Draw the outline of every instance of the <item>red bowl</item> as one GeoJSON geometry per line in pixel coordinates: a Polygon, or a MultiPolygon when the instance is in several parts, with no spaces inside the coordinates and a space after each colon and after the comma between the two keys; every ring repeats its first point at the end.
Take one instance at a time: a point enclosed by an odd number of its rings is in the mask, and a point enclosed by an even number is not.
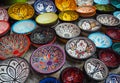
{"type": "Polygon", "coordinates": [[[16,56],[20,57],[21,56],[28,50],[30,45],[30,41],[28,37],[26,35],[12,34],[11,35],[5,36],[1,38],[0,39],[0,59],[5,59],[9,57],[16,56]]]}

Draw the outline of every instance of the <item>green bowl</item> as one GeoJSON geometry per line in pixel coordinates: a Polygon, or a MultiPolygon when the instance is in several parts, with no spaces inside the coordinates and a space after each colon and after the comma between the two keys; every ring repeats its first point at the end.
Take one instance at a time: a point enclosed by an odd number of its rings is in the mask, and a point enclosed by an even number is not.
{"type": "Polygon", "coordinates": [[[5,2],[3,2],[7,5],[9,5],[19,2],[27,2],[29,0],[5,0],[5,2]]]}
{"type": "Polygon", "coordinates": [[[120,55],[120,42],[118,43],[114,43],[112,46],[113,51],[114,51],[120,55]]]}

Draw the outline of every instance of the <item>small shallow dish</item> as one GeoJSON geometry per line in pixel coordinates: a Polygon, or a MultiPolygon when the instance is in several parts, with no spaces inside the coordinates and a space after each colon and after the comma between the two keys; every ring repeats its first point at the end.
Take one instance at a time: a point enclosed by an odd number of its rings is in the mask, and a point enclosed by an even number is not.
{"type": "Polygon", "coordinates": [[[99,30],[101,28],[101,24],[95,20],[93,19],[81,19],[78,23],[78,25],[80,28],[81,29],[84,31],[91,32],[99,30]]]}
{"type": "Polygon", "coordinates": [[[28,34],[32,32],[32,31],[36,29],[36,22],[32,20],[22,20],[18,21],[12,25],[12,30],[14,33],[21,34],[28,34]]]}
{"type": "Polygon", "coordinates": [[[29,65],[27,61],[25,59],[16,57],[12,57],[12,58],[7,59],[1,62],[0,65],[0,82],[2,83],[6,82],[7,83],[25,83],[25,82],[29,75],[30,70],[29,65]]]}
{"type": "Polygon", "coordinates": [[[75,0],[77,5],[80,6],[92,6],[93,4],[93,0],[75,0]]]}
{"type": "Polygon", "coordinates": [[[2,20],[0,20],[0,37],[4,35],[10,30],[10,26],[9,22],[2,20]]]}
{"type": "Polygon", "coordinates": [[[44,78],[42,80],[41,79],[39,83],[61,83],[57,78],[53,77],[48,77],[44,78]]]}
{"type": "Polygon", "coordinates": [[[50,28],[38,28],[32,32],[30,36],[30,39],[33,46],[37,47],[48,44],[53,44],[54,43],[56,39],[56,35],[54,29],[50,28]]]}
{"type": "Polygon", "coordinates": [[[113,14],[114,16],[120,20],[120,11],[115,11],[113,14]]]}
{"type": "Polygon", "coordinates": [[[90,17],[95,15],[96,13],[96,7],[94,6],[79,6],[81,7],[77,7],[76,10],[79,14],[81,17],[90,17]]]}
{"type": "Polygon", "coordinates": [[[117,8],[120,9],[120,0],[110,0],[111,4],[117,8]]]}
{"type": "Polygon", "coordinates": [[[1,7],[0,8],[0,20],[8,21],[9,19],[8,13],[7,10],[1,7]]]}
{"type": "Polygon", "coordinates": [[[31,56],[30,61],[32,68],[37,72],[41,74],[50,74],[55,72],[62,68],[65,62],[66,56],[64,52],[61,48],[61,47],[57,45],[49,44],[50,45],[46,45],[42,46],[35,50],[31,56]]]}
{"type": "Polygon", "coordinates": [[[34,3],[34,8],[37,14],[41,14],[47,12],[56,12],[57,10],[55,5],[52,0],[43,0],[45,1],[41,0],[36,0],[34,3]]]}
{"type": "Polygon", "coordinates": [[[26,35],[12,34],[11,35],[2,37],[1,39],[0,37],[0,59],[5,59],[9,57],[15,56],[19,57],[23,55],[29,48],[30,44],[30,40],[29,39],[26,35]]]}
{"type": "Polygon", "coordinates": [[[120,24],[120,20],[112,15],[108,14],[101,14],[99,15],[98,15],[96,19],[97,19],[97,21],[106,26],[118,26],[120,24]]]}
{"type": "Polygon", "coordinates": [[[110,0],[95,0],[93,1],[97,4],[109,4],[110,2],[110,0]]]}
{"type": "Polygon", "coordinates": [[[70,10],[75,10],[77,6],[76,2],[74,1],[76,0],[55,0],[55,4],[57,8],[61,11],[70,10]]]}
{"type": "Polygon", "coordinates": [[[112,46],[113,51],[114,51],[120,55],[120,42],[116,43],[115,42],[112,46]]]}
{"type": "Polygon", "coordinates": [[[88,37],[90,39],[95,43],[96,47],[101,48],[108,48],[112,46],[112,41],[108,36],[103,33],[99,32],[93,32],[95,33],[91,33],[88,37]]]}
{"type": "Polygon", "coordinates": [[[85,78],[84,80],[84,74],[83,73],[79,68],[75,67],[68,67],[66,68],[61,72],[61,77],[60,75],[62,82],[63,83],[84,83],[85,78]]]}
{"type": "Polygon", "coordinates": [[[105,65],[110,68],[115,68],[119,66],[120,62],[120,58],[118,54],[116,53],[111,49],[104,49],[100,51],[99,54],[99,59],[103,62],[104,62],[105,65]]]}
{"type": "Polygon", "coordinates": [[[59,13],[59,19],[63,21],[74,21],[78,19],[79,18],[79,14],[77,12],[68,10],[67,11],[63,11],[59,13]]]}
{"type": "Polygon", "coordinates": [[[118,74],[112,74],[114,73],[110,74],[109,75],[105,81],[105,83],[119,83],[120,81],[120,75],[118,74]]]}
{"type": "Polygon", "coordinates": [[[96,51],[96,48],[94,43],[89,39],[85,37],[75,37],[77,38],[70,39],[67,43],[65,47],[65,49],[68,55],[73,58],[76,59],[80,60],[81,59],[86,59],[92,56],[92,54],[93,56],[96,51]]]}
{"type": "Polygon", "coordinates": [[[92,79],[97,81],[101,81],[105,79],[106,79],[106,78],[108,75],[108,69],[104,63],[98,59],[92,58],[89,59],[85,62],[84,67],[86,74],[92,79]]]}
{"type": "Polygon", "coordinates": [[[10,6],[8,10],[8,13],[11,18],[15,20],[23,20],[32,18],[34,14],[34,9],[31,5],[27,3],[21,3],[23,2],[19,3],[16,3],[10,6]]]}

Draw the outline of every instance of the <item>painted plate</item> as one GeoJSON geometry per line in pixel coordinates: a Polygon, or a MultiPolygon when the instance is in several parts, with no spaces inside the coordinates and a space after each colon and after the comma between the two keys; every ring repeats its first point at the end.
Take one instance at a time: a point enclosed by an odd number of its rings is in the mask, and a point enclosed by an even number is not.
{"type": "Polygon", "coordinates": [[[8,13],[11,18],[15,20],[23,20],[32,18],[34,14],[34,8],[30,5],[27,3],[16,3],[12,5],[11,5],[8,10],[8,13]]]}
{"type": "Polygon", "coordinates": [[[110,0],[95,0],[93,1],[97,4],[109,4],[110,2],[110,0]]]}
{"type": "Polygon", "coordinates": [[[116,43],[115,42],[112,46],[112,49],[117,53],[120,55],[120,42],[116,43]]]}
{"type": "Polygon", "coordinates": [[[95,20],[93,19],[82,19],[78,22],[78,26],[81,27],[79,28],[85,31],[90,31],[88,32],[96,31],[101,28],[101,24],[95,20]]]}
{"type": "Polygon", "coordinates": [[[39,81],[41,82],[38,83],[48,83],[46,82],[51,83],[61,83],[57,78],[51,77],[47,77],[45,78],[39,81]]]}
{"type": "Polygon", "coordinates": [[[120,0],[110,0],[111,4],[117,8],[120,9],[120,0]]]}
{"type": "Polygon", "coordinates": [[[48,45],[46,45],[42,46],[35,50],[31,56],[30,61],[32,68],[39,73],[46,74],[48,74],[53,73],[57,71],[61,68],[62,68],[63,64],[64,66],[66,56],[65,55],[65,54],[61,48],[59,47],[61,46],[50,44],[48,45]]]}
{"type": "Polygon", "coordinates": [[[9,83],[25,83],[26,79],[28,78],[29,74],[30,71],[28,62],[24,59],[23,58],[19,58],[13,57],[15,58],[10,58],[1,62],[0,65],[0,82],[2,83],[6,83],[4,82],[9,83]]]}
{"type": "Polygon", "coordinates": [[[90,39],[95,43],[96,47],[101,48],[107,48],[111,47],[112,43],[112,41],[108,36],[103,33],[99,32],[93,32],[95,33],[91,33],[88,37],[90,39]]]}
{"type": "Polygon", "coordinates": [[[96,53],[96,48],[94,44],[90,39],[83,37],[78,37],[76,38],[70,39],[67,43],[65,47],[66,52],[73,58],[78,59],[85,59],[91,57],[93,54],[94,56],[95,51],[96,53]]]}
{"type": "Polygon", "coordinates": [[[36,29],[36,22],[32,20],[20,20],[22,21],[18,21],[12,25],[12,31],[18,34],[27,34],[31,32],[36,29]]]}
{"type": "Polygon", "coordinates": [[[96,19],[97,19],[97,21],[106,26],[118,26],[120,24],[120,20],[112,15],[108,14],[101,14],[99,15],[98,15],[96,19]]]}
{"type": "Polygon", "coordinates": [[[45,1],[41,0],[36,0],[34,3],[34,8],[37,14],[39,14],[47,12],[56,12],[57,10],[55,5],[52,0],[43,0],[45,1]]]}
{"type": "Polygon", "coordinates": [[[3,8],[0,8],[0,20],[8,21],[9,18],[7,10],[3,8]]]}
{"type": "Polygon", "coordinates": [[[92,6],[93,4],[93,0],[75,0],[78,6],[92,6]]]}
{"type": "Polygon", "coordinates": [[[63,11],[59,13],[59,19],[63,21],[74,21],[78,19],[79,18],[79,14],[77,12],[68,10],[67,11],[63,11]]]}
{"type": "Polygon", "coordinates": [[[114,16],[120,20],[120,11],[115,11],[113,14],[114,16]]]}
{"type": "Polygon", "coordinates": [[[103,80],[107,77],[108,73],[108,69],[105,64],[101,61],[97,59],[93,58],[89,59],[85,62],[84,68],[87,75],[91,78],[98,81],[102,81],[103,80]]]}
{"type": "Polygon", "coordinates": [[[0,37],[0,59],[5,59],[9,57],[16,56],[20,57],[21,56],[28,50],[30,45],[30,41],[28,37],[26,35],[12,34],[11,35],[2,37],[1,39],[0,37]]]}
{"type": "Polygon", "coordinates": [[[78,26],[74,24],[70,23],[62,23],[58,25],[55,27],[55,29],[56,33],[59,37],[67,39],[71,39],[71,38],[79,36],[81,31],[80,30],[78,26]]]}

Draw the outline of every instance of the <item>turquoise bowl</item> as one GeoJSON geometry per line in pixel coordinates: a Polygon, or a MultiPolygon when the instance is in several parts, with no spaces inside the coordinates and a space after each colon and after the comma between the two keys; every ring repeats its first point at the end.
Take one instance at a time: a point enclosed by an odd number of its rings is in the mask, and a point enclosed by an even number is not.
{"type": "Polygon", "coordinates": [[[119,9],[120,9],[120,0],[112,0],[110,1],[112,5],[119,9]]]}
{"type": "Polygon", "coordinates": [[[114,16],[120,20],[120,11],[115,11],[113,14],[114,16]]]}
{"type": "Polygon", "coordinates": [[[116,43],[115,42],[112,46],[113,51],[114,51],[120,55],[120,42],[116,43]]]}
{"type": "Polygon", "coordinates": [[[109,4],[110,2],[110,0],[95,0],[93,1],[97,4],[109,4]]]}

